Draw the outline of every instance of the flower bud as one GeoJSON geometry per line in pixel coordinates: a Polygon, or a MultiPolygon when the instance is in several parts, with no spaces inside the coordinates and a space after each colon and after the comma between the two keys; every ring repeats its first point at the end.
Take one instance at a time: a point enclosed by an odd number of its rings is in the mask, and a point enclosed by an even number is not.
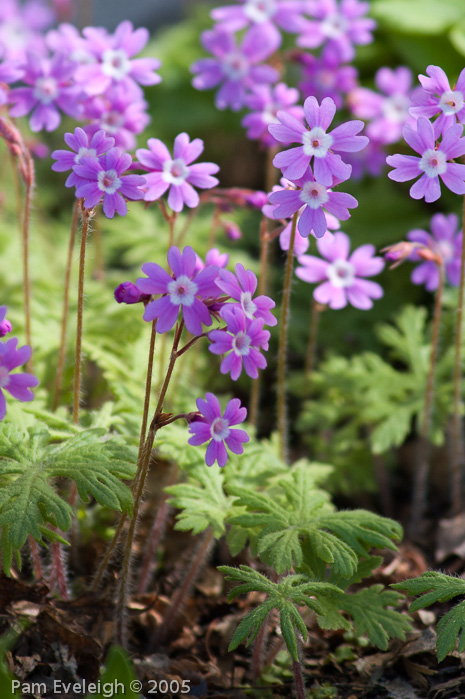
{"type": "Polygon", "coordinates": [[[10,322],[6,318],[1,321],[0,322],[0,338],[3,337],[12,331],[12,326],[10,322]]]}
{"type": "Polygon", "coordinates": [[[238,225],[231,221],[222,221],[223,227],[226,236],[231,240],[237,240],[242,237],[242,233],[238,225]]]}
{"type": "Polygon", "coordinates": [[[150,296],[139,291],[135,284],[129,281],[127,281],[122,283],[115,289],[114,296],[117,303],[134,304],[143,301],[148,300],[150,296]]]}

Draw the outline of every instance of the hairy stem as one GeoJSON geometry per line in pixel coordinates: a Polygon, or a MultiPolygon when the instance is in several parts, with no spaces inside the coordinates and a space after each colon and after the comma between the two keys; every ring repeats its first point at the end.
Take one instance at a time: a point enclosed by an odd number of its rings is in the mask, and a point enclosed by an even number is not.
{"type": "Polygon", "coordinates": [[[455,332],[454,384],[453,409],[452,446],[452,513],[454,517],[462,511],[463,497],[463,480],[462,457],[463,452],[462,437],[461,404],[461,394],[462,372],[461,357],[463,329],[463,312],[465,285],[465,195],[463,205],[463,221],[462,225],[463,235],[461,253],[460,280],[459,284],[455,332]]]}
{"type": "MultiPolygon", "coordinates": [[[[24,296],[25,318],[25,330],[26,344],[32,345],[31,326],[31,317],[30,302],[31,292],[29,268],[29,239],[30,217],[32,204],[33,180],[29,179],[25,182],[25,196],[22,235],[23,269],[23,284],[24,296]]],[[[26,364],[28,371],[33,371],[32,358],[26,364]]]]}
{"type": "Polygon", "coordinates": [[[79,217],[80,201],[76,200],[74,204],[70,233],[66,266],[64,295],[63,300],[63,309],[61,323],[60,345],[57,366],[52,407],[54,412],[58,407],[62,383],[66,352],[66,343],[68,320],[70,286],[73,254],[77,227],[79,217]]]}
{"type": "Polygon", "coordinates": [[[138,517],[150,464],[150,459],[152,452],[155,436],[160,426],[159,419],[162,414],[164,401],[177,357],[177,351],[184,325],[182,320],[176,329],[168,368],[148,434],[138,459],[136,486],[134,496],[134,509],[124,544],[123,558],[119,582],[118,596],[116,606],[116,618],[115,641],[121,645],[125,643],[125,613],[131,580],[133,549],[133,544],[137,531],[138,517]]]}
{"type": "Polygon", "coordinates": [[[269,619],[267,614],[257,634],[254,645],[252,660],[252,670],[254,685],[260,678],[263,671],[263,663],[265,643],[268,627],[267,620],[269,619]]]}
{"type": "Polygon", "coordinates": [[[434,379],[438,347],[441,314],[442,310],[442,300],[444,285],[444,264],[438,264],[439,282],[436,294],[433,321],[430,359],[425,392],[423,416],[419,437],[417,462],[414,477],[411,521],[410,526],[412,536],[417,536],[422,525],[427,504],[427,497],[429,474],[430,442],[430,436],[434,398],[434,379]]]}
{"type": "Polygon", "coordinates": [[[43,578],[43,574],[42,567],[39,550],[39,547],[36,540],[29,534],[28,540],[32,561],[35,580],[39,580],[43,578]]]}
{"type": "MultiPolygon", "coordinates": [[[[140,433],[138,457],[138,464],[142,458],[146,436],[150,403],[150,397],[152,382],[153,364],[156,336],[156,320],[152,322],[145,392],[143,415],[140,433]]],[[[101,583],[112,560],[123,531],[127,517],[126,511],[121,516],[113,538],[108,547],[105,555],[99,565],[95,575],[91,586],[91,590],[97,590],[101,583]]],[[[138,470],[132,486],[133,492],[137,491],[140,475],[138,470]]]]}
{"type": "Polygon", "coordinates": [[[315,362],[318,330],[320,313],[320,306],[313,298],[312,302],[310,328],[309,333],[308,344],[305,367],[305,373],[308,381],[310,381],[314,368],[315,362]]]}
{"type": "Polygon", "coordinates": [[[156,637],[156,641],[160,642],[169,636],[171,630],[174,622],[185,603],[186,598],[205,564],[214,542],[214,535],[212,529],[208,528],[203,537],[200,546],[191,562],[182,584],[176,592],[173,598],[170,606],[166,613],[161,626],[157,631],[156,637]]]}
{"type": "MultiPolygon", "coordinates": [[[[268,225],[268,221],[263,218],[260,230],[260,241],[261,245],[260,252],[260,268],[258,286],[258,294],[262,295],[266,293],[268,254],[269,244],[268,225]]],[[[250,397],[249,416],[250,423],[257,428],[260,393],[261,374],[259,374],[257,379],[252,381],[252,388],[250,397]]]]}
{"type": "Polygon", "coordinates": [[[59,593],[62,600],[68,600],[69,598],[67,583],[67,578],[63,547],[59,542],[53,541],[51,547],[52,560],[49,583],[51,589],[56,589],[59,593]]]}
{"type": "Polygon", "coordinates": [[[86,246],[91,212],[83,207],[81,203],[82,220],[81,239],[79,266],[78,293],[77,319],[74,380],[73,399],[73,422],[77,425],[79,422],[80,397],[82,378],[82,341],[83,319],[84,291],[85,266],[86,246]]]}
{"type": "Polygon", "coordinates": [[[139,582],[137,588],[137,593],[141,594],[146,592],[151,578],[155,571],[156,565],[154,561],[156,552],[165,530],[169,507],[166,497],[162,500],[153,523],[139,575],[139,582]]]}
{"type": "Polygon", "coordinates": [[[304,680],[302,668],[300,661],[293,660],[292,661],[293,672],[296,695],[297,699],[305,699],[306,696],[304,680]]]}
{"type": "Polygon", "coordinates": [[[293,216],[289,248],[285,271],[279,343],[278,356],[278,426],[280,446],[280,457],[286,461],[288,448],[287,441],[287,416],[286,393],[286,367],[287,345],[287,336],[289,320],[291,287],[295,239],[298,213],[297,211],[293,216]]]}

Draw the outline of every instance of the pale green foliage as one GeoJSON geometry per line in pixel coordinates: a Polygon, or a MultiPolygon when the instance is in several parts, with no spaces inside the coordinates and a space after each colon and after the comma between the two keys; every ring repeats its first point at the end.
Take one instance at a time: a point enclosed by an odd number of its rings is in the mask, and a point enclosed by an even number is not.
{"type": "MultiPolygon", "coordinates": [[[[459,596],[465,595],[465,580],[435,571],[428,571],[416,578],[411,579],[392,585],[393,588],[406,591],[408,595],[413,596],[422,595],[409,606],[412,612],[439,602],[444,602],[459,596]]],[[[440,619],[437,628],[437,656],[439,661],[443,660],[448,654],[454,650],[458,639],[458,651],[462,653],[465,649],[465,601],[457,604],[440,619]]]]}
{"type": "MultiPolygon", "coordinates": [[[[119,646],[113,645],[110,648],[106,657],[104,667],[100,677],[100,681],[102,688],[107,683],[107,688],[111,685],[117,687],[117,682],[121,683],[124,688],[124,695],[126,699],[141,699],[142,695],[138,692],[134,691],[132,683],[136,678],[135,670],[130,658],[125,650],[119,646]]],[[[88,694],[86,699],[107,699],[108,692],[101,691],[96,693],[88,694]]]]}
{"type": "Polygon", "coordinates": [[[132,495],[130,490],[121,480],[133,477],[135,470],[135,451],[127,446],[118,438],[105,439],[106,429],[84,430],[58,444],[52,444],[50,435],[43,426],[30,427],[26,433],[11,425],[5,424],[0,429],[0,525],[3,529],[1,543],[5,573],[9,572],[13,553],[19,552],[29,534],[41,543],[43,538],[63,540],[53,528],[57,528],[63,532],[68,530],[71,525],[72,507],[56,491],[51,480],[60,477],[71,478],[76,484],[80,497],[87,501],[91,496],[101,505],[120,511],[132,511],[132,495]]]}

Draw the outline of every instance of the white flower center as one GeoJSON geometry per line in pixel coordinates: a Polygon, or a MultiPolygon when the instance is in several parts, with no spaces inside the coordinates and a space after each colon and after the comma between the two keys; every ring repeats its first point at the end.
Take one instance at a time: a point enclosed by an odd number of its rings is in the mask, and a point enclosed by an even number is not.
{"type": "Polygon", "coordinates": [[[306,182],[303,186],[302,190],[299,195],[302,202],[306,204],[312,209],[316,209],[325,204],[329,199],[329,195],[326,187],[320,183],[314,182],[306,182]]]}
{"type": "Polygon", "coordinates": [[[240,302],[245,315],[248,319],[253,319],[255,313],[257,309],[256,304],[252,300],[251,292],[242,292],[240,298],[240,302]]]}
{"type": "Polygon", "coordinates": [[[10,382],[10,378],[8,369],[5,367],[0,366],[0,388],[6,388],[10,382]]]}
{"type": "Polygon", "coordinates": [[[334,13],[326,17],[324,21],[320,24],[320,29],[324,36],[330,39],[337,39],[344,35],[348,28],[348,22],[345,17],[344,17],[338,13],[334,13]]]}
{"type": "Polygon", "coordinates": [[[442,240],[436,242],[438,249],[439,247],[440,254],[444,262],[448,262],[454,258],[455,252],[454,246],[447,240],[442,240]]]}
{"type": "Polygon", "coordinates": [[[198,285],[188,277],[185,275],[181,275],[178,279],[171,281],[167,286],[167,287],[171,302],[175,305],[184,305],[190,307],[193,303],[198,290],[198,285]]]}
{"type": "Polygon", "coordinates": [[[348,260],[338,259],[327,267],[326,273],[329,280],[334,287],[339,288],[349,287],[353,284],[355,277],[355,268],[348,260]]]}
{"type": "Polygon", "coordinates": [[[121,112],[115,111],[110,111],[102,115],[100,124],[103,129],[108,133],[112,134],[116,134],[124,124],[124,116],[121,112]]]}
{"type": "Polygon", "coordinates": [[[117,175],[116,170],[112,169],[107,171],[100,171],[98,174],[98,188],[103,192],[109,194],[114,194],[118,190],[121,185],[121,179],[117,175]]]}
{"type": "Polygon", "coordinates": [[[227,420],[221,417],[217,417],[212,421],[210,429],[211,435],[214,441],[220,442],[227,438],[230,433],[229,424],[227,420]]]}
{"type": "Polygon", "coordinates": [[[237,356],[241,356],[248,355],[250,351],[251,338],[243,331],[239,331],[235,336],[232,343],[232,348],[234,352],[237,356]]]}
{"type": "Polygon", "coordinates": [[[166,160],[163,164],[162,180],[170,184],[177,185],[181,185],[188,176],[190,171],[182,157],[174,160],[166,160]]]}
{"type": "Polygon", "coordinates": [[[324,130],[320,127],[315,127],[309,131],[305,131],[302,137],[304,154],[307,156],[314,156],[318,158],[324,158],[332,144],[334,139],[330,134],[326,134],[324,130]]]}
{"type": "Polygon", "coordinates": [[[245,77],[249,70],[249,64],[245,56],[238,52],[232,52],[224,57],[223,66],[223,70],[226,76],[231,80],[238,81],[245,77]]]}
{"type": "Polygon", "coordinates": [[[244,13],[251,22],[260,23],[267,21],[273,16],[277,8],[275,0],[247,0],[247,1],[244,7],[244,13]]]}
{"type": "Polygon", "coordinates": [[[462,91],[445,91],[441,96],[439,101],[439,105],[441,109],[445,115],[451,115],[455,114],[461,110],[464,106],[464,97],[462,91]]]}
{"type": "Polygon", "coordinates": [[[87,156],[92,157],[96,157],[97,153],[96,154],[96,149],[90,148],[81,147],[77,153],[74,160],[77,165],[80,161],[82,157],[87,156]]]}
{"type": "Polygon", "coordinates": [[[404,122],[408,115],[408,111],[410,104],[409,98],[403,95],[396,95],[384,99],[381,107],[382,113],[385,118],[391,122],[400,123],[404,122]]]}
{"type": "Polygon", "coordinates": [[[116,50],[112,49],[108,49],[103,52],[101,69],[104,74],[105,75],[118,81],[123,79],[131,71],[131,65],[126,52],[120,49],[116,50]]]}
{"type": "Polygon", "coordinates": [[[33,93],[34,97],[43,104],[49,104],[57,98],[59,93],[57,82],[55,78],[49,76],[47,77],[39,78],[36,82],[33,93]]]}
{"type": "Polygon", "coordinates": [[[427,149],[423,154],[419,164],[420,170],[424,171],[428,177],[433,178],[446,172],[447,168],[446,156],[445,153],[439,150],[427,149]]]}
{"type": "Polygon", "coordinates": [[[271,103],[271,104],[266,105],[262,113],[262,118],[264,123],[268,125],[276,123],[280,123],[276,115],[277,111],[283,107],[271,103]]]}

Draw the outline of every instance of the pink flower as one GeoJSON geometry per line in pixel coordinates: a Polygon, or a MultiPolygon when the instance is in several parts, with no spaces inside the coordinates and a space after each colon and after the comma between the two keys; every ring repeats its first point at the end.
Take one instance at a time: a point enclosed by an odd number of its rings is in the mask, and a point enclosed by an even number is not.
{"type": "Polygon", "coordinates": [[[284,111],[298,119],[303,120],[303,108],[296,104],[300,98],[298,90],[294,88],[290,88],[284,83],[279,83],[273,87],[262,85],[255,87],[253,93],[246,98],[246,106],[252,111],[243,118],[242,124],[247,130],[247,138],[260,140],[267,147],[276,145],[277,141],[268,129],[269,124],[278,123],[277,111],[284,111]]]}
{"type": "Polygon", "coordinates": [[[189,440],[189,444],[197,446],[209,441],[205,458],[207,466],[212,466],[217,460],[219,467],[224,467],[228,460],[228,454],[226,446],[235,454],[243,454],[243,443],[249,442],[249,437],[243,429],[231,429],[231,426],[242,423],[247,417],[247,409],[242,407],[239,399],[235,398],[229,401],[223,414],[218,399],[214,394],[207,392],[204,399],[199,398],[196,402],[200,415],[199,419],[192,422],[189,427],[189,431],[193,435],[189,440]]]}
{"type": "Polygon", "coordinates": [[[12,326],[9,320],[6,319],[7,307],[5,306],[0,306],[0,338],[4,337],[4,336],[12,331],[12,326]]]}
{"type": "Polygon", "coordinates": [[[435,135],[439,138],[440,132],[444,133],[458,121],[464,124],[465,120],[465,69],[461,70],[456,86],[452,90],[446,74],[443,69],[437,66],[431,65],[426,68],[427,76],[418,75],[422,88],[413,93],[412,102],[414,106],[410,108],[410,114],[416,118],[421,117],[432,118],[439,115],[434,124],[435,135]]]}
{"type": "Polygon", "coordinates": [[[218,179],[211,176],[219,171],[218,165],[209,162],[205,163],[192,164],[203,151],[204,147],[202,139],[195,139],[191,142],[187,133],[181,133],[176,138],[174,144],[174,155],[173,159],[165,144],[161,140],[152,138],[148,140],[149,149],[137,149],[136,155],[142,165],[149,173],[145,176],[146,182],[144,199],[149,202],[159,199],[169,188],[168,203],[172,210],[178,212],[182,211],[184,204],[191,208],[195,208],[199,203],[199,196],[193,186],[204,189],[215,187],[218,183],[218,179]]]}
{"type": "Polygon", "coordinates": [[[359,309],[366,310],[370,309],[373,304],[372,299],[382,298],[383,292],[381,285],[363,278],[378,274],[384,267],[384,260],[380,257],[374,257],[375,249],[372,245],[364,245],[355,250],[349,257],[350,245],[350,238],[344,232],[336,232],[334,235],[328,232],[325,236],[317,241],[318,251],[326,260],[309,255],[303,255],[298,258],[301,266],[296,268],[296,275],[301,279],[310,283],[323,282],[314,290],[313,295],[317,302],[326,305],[333,309],[339,309],[345,307],[348,303],[359,309]]]}

